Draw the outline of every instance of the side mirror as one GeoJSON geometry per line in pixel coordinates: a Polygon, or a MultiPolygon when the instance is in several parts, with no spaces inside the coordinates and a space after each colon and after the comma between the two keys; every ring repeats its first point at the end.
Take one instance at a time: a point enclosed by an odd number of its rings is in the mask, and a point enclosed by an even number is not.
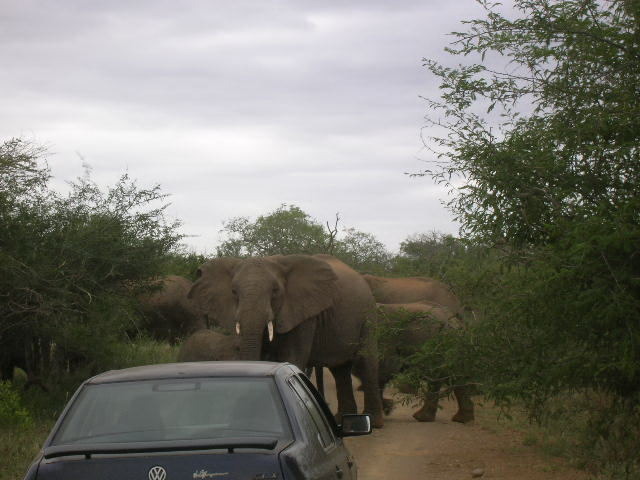
{"type": "Polygon", "coordinates": [[[340,437],[358,436],[370,434],[372,431],[370,414],[342,414],[342,423],[340,427],[340,437]]]}

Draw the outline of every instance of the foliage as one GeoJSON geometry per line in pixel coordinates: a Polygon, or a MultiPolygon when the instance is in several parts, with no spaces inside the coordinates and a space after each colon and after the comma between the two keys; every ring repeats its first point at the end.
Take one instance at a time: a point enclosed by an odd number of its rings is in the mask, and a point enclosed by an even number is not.
{"type": "Polygon", "coordinates": [[[288,206],[283,204],[271,213],[259,216],[253,223],[248,217],[235,217],[225,223],[223,232],[229,237],[217,249],[218,256],[232,256],[236,257],[282,255],[298,253],[311,254],[327,252],[328,246],[324,227],[299,208],[293,205],[288,206]]]}
{"type": "Polygon", "coordinates": [[[189,279],[194,282],[196,278],[196,272],[199,266],[206,262],[207,259],[205,255],[201,254],[179,247],[165,256],[161,268],[164,275],[178,275],[189,279]]]}
{"type": "MultiPolygon", "coordinates": [[[[9,382],[0,382],[0,458],[13,460],[10,462],[2,462],[0,469],[0,480],[11,480],[22,477],[46,438],[58,416],[71,396],[82,382],[93,373],[90,365],[81,365],[73,372],[60,374],[46,392],[39,386],[32,386],[25,390],[21,398],[9,382]],[[5,421],[7,411],[11,412],[9,422],[5,421]]],[[[158,363],[174,362],[177,355],[177,348],[166,344],[143,338],[133,341],[118,341],[114,345],[111,353],[98,368],[101,370],[116,369],[158,363]]]]}
{"type": "Polygon", "coordinates": [[[509,68],[498,72],[481,63],[450,69],[428,59],[425,63],[441,82],[442,100],[430,102],[430,106],[444,114],[445,120],[429,120],[430,125],[444,128],[448,135],[431,139],[434,145],[444,147],[438,156],[445,161],[428,173],[456,188],[450,179],[465,178],[466,182],[456,190],[450,205],[461,221],[465,232],[490,241],[505,239],[516,246],[551,242],[563,232],[559,225],[623,208],[634,199],[640,171],[638,137],[640,130],[640,102],[637,91],[640,78],[639,6],[637,2],[582,0],[515,0],[515,5],[523,17],[511,19],[501,15],[498,4],[481,1],[487,10],[487,19],[467,21],[468,31],[455,34],[456,40],[448,51],[454,55],[505,56],[509,61],[509,68]],[[486,116],[477,112],[482,106],[488,110],[486,116]]]}
{"type": "Polygon", "coordinates": [[[356,270],[366,273],[383,273],[390,268],[391,255],[386,249],[385,245],[376,238],[373,234],[360,231],[353,228],[344,229],[345,237],[338,239],[335,243],[335,248],[332,254],[339,258],[356,270]]]}
{"type": "Polygon", "coordinates": [[[49,188],[50,172],[42,162],[43,151],[20,140],[11,140],[0,146],[0,222],[3,226],[0,235],[0,359],[3,376],[8,377],[14,364],[20,366],[32,375],[72,368],[81,363],[99,364],[107,357],[114,342],[125,337],[127,331],[135,330],[132,302],[132,285],[144,286],[149,279],[161,273],[165,255],[172,251],[181,238],[176,232],[177,225],[164,219],[165,197],[157,187],[141,188],[125,174],[113,187],[103,191],[90,179],[89,172],[71,184],[69,195],[63,196],[49,188]]]}
{"type": "MultiPolygon", "coordinates": [[[[640,40],[640,2],[628,0],[514,0],[516,16],[503,14],[501,5],[482,0],[486,18],[465,22],[468,30],[456,33],[449,54],[481,61],[452,68],[427,59],[426,65],[440,81],[441,99],[428,102],[434,114],[428,120],[428,129],[436,135],[428,140],[438,159],[426,174],[451,187],[450,209],[455,213],[468,240],[502,253],[496,257],[502,267],[488,269],[486,292],[477,291],[473,300],[482,307],[483,321],[471,327],[460,341],[462,358],[455,367],[481,381],[484,393],[504,404],[522,399],[534,417],[548,416],[548,400],[565,391],[592,389],[612,395],[625,409],[619,416],[632,415],[629,399],[640,394],[640,216],[640,40]],[[503,59],[509,61],[506,68],[491,68],[503,59]]],[[[615,424],[601,424],[611,438],[615,424]]]]}
{"type": "Polygon", "coordinates": [[[53,425],[53,421],[49,420],[37,421],[28,426],[17,426],[0,428],[0,456],[3,460],[0,465],[0,480],[11,480],[20,479],[24,477],[26,471],[40,449],[53,425]]]}
{"type": "Polygon", "coordinates": [[[0,381],[0,427],[15,426],[27,426],[31,424],[31,418],[28,411],[23,405],[19,394],[13,386],[11,382],[7,381],[0,381]]]}
{"type": "Polygon", "coordinates": [[[176,362],[179,346],[172,346],[167,343],[143,338],[139,338],[132,342],[119,342],[117,346],[114,350],[114,354],[110,357],[107,369],[119,369],[132,367],[136,366],[176,362]]]}
{"type": "Polygon", "coordinates": [[[435,232],[415,234],[408,237],[400,244],[400,251],[394,263],[394,270],[407,276],[414,275],[422,275],[446,280],[447,272],[460,256],[465,254],[468,246],[462,239],[440,233],[435,232]]]}
{"type": "Polygon", "coordinates": [[[223,232],[227,238],[217,247],[217,255],[237,257],[300,254],[317,254],[322,253],[334,255],[356,269],[376,271],[382,271],[387,268],[390,256],[381,242],[376,239],[374,235],[351,228],[343,229],[344,234],[342,238],[338,238],[338,215],[334,228],[327,222],[326,227],[296,206],[283,204],[275,210],[252,221],[247,217],[235,217],[225,223],[223,232]]]}
{"type": "Polygon", "coordinates": [[[378,353],[382,361],[392,361],[393,357],[402,358],[402,365],[398,365],[402,371],[395,379],[397,384],[412,385],[417,391],[426,389],[429,382],[439,382],[453,386],[459,384],[460,379],[456,377],[456,370],[451,368],[449,357],[455,357],[454,366],[459,369],[458,359],[456,354],[459,343],[458,338],[460,334],[456,322],[445,323],[440,319],[426,312],[417,312],[401,309],[391,311],[379,307],[377,316],[378,320],[374,331],[378,345],[378,353]],[[412,344],[409,337],[415,335],[428,339],[421,345],[416,345],[415,340],[412,344]]]}
{"type": "Polygon", "coordinates": [[[488,18],[469,22],[469,31],[456,34],[457,40],[449,51],[455,55],[498,53],[510,58],[510,72],[496,72],[481,64],[449,69],[429,60],[427,64],[442,83],[442,102],[431,102],[431,106],[444,112],[447,135],[433,140],[443,147],[441,168],[430,173],[440,180],[463,175],[468,181],[456,191],[450,204],[468,234],[483,243],[508,245],[514,270],[501,278],[505,288],[493,298],[492,321],[498,326],[507,345],[497,345],[498,351],[522,341],[505,363],[520,365],[529,375],[496,374],[495,383],[511,386],[513,393],[542,397],[563,387],[595,385],[626,396],[640,389],[640,326],[630,319],[640,317],[638,274],[640,237],[637,192],[640,188],[639,123],[640,48],[637,3],[581,1],[518,1],[514,3],[524,16],[512,20],[501,15],[498,6],[484,2],[488,18]],[[502,122],[493,130],[474,108],[483,101],[490,102],[490,109],[500,109],[502,122]],[[519,112],[528,101],[533,109],[526,117],[519,112]]]}

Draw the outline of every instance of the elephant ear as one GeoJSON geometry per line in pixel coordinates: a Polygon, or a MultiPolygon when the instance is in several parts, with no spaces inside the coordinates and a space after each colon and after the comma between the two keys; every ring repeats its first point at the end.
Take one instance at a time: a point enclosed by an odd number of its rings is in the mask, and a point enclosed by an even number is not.
{"type": "Polygon", "coordinates": [[[305,320],[316,316],[333,306],[337,292],[336,282],[337,276],[329,264],[322,260],[304,255],[289,255],[271,258],[283,268],[286,278],[285,291],[282,305],[276,321],[276,332],[280,334],[290,331],[305,320]]]}
{"type": "Polygon", "coordinates": [[[217,258],[209,261],[199,267],[197,271],[197,279],[193,284],[187,296],[196,304],[197,308],[207,314],[211,323],[215,326],[219,326],[230,332],[235,332],[235,299],[232,293],[231,281],[234,268],[240,263],[240,259],[234,258],[217,258]]]}

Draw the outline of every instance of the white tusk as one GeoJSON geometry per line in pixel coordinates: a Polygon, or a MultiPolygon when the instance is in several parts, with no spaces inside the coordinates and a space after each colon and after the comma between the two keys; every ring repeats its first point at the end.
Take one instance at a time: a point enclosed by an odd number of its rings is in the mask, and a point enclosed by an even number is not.
{"type": "Polygon", "coordinates": [[[241,331],[240,330],[240,323],[238,322],[236,322],[235,331],[236,329],[236,334],[239,335],[240,335],[241,331]]]}
{"type": "Polygon", "coordinates": [[[274,333],[273,323],[271,320],[268,324],[269,340],[270,341],[274,340],[273,339],[274,333]]]}

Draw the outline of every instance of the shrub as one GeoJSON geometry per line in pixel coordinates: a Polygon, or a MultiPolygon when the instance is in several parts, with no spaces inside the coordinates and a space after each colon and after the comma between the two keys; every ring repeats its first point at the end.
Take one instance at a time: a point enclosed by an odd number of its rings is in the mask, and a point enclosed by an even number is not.
{"type": "Polygon", "coordinates": [[[41,376],[73,370],[80,364],[98,366],[109,353],[112,345],[126,338],[129,332],[135,332],[135,315],[131,299],[138,289],[143,289],[150,279],[162,273],[166,256],[174,251],[181,237],[176,231],[178,224],[164,219],[165,197],[158,187],[142,188],[126,175],[105,191],[91,180],[89,173],[72,183],[69,194],[62,196],[49,188],[50,172],[43,160],[44,152],[20,140],[11,140],[0,146],[0,254],[0,355],[1,377],[10,378],[13,366],[20,366],[32,375],[41,376]]]}
{"type": "Polygon", "coordinates": [[[20,395],[9,381],[0,381],[0,426],[4,427],[11,426],[26,426],[31,424],[32,420],[28,411],[23,405],[20,395]]]}

